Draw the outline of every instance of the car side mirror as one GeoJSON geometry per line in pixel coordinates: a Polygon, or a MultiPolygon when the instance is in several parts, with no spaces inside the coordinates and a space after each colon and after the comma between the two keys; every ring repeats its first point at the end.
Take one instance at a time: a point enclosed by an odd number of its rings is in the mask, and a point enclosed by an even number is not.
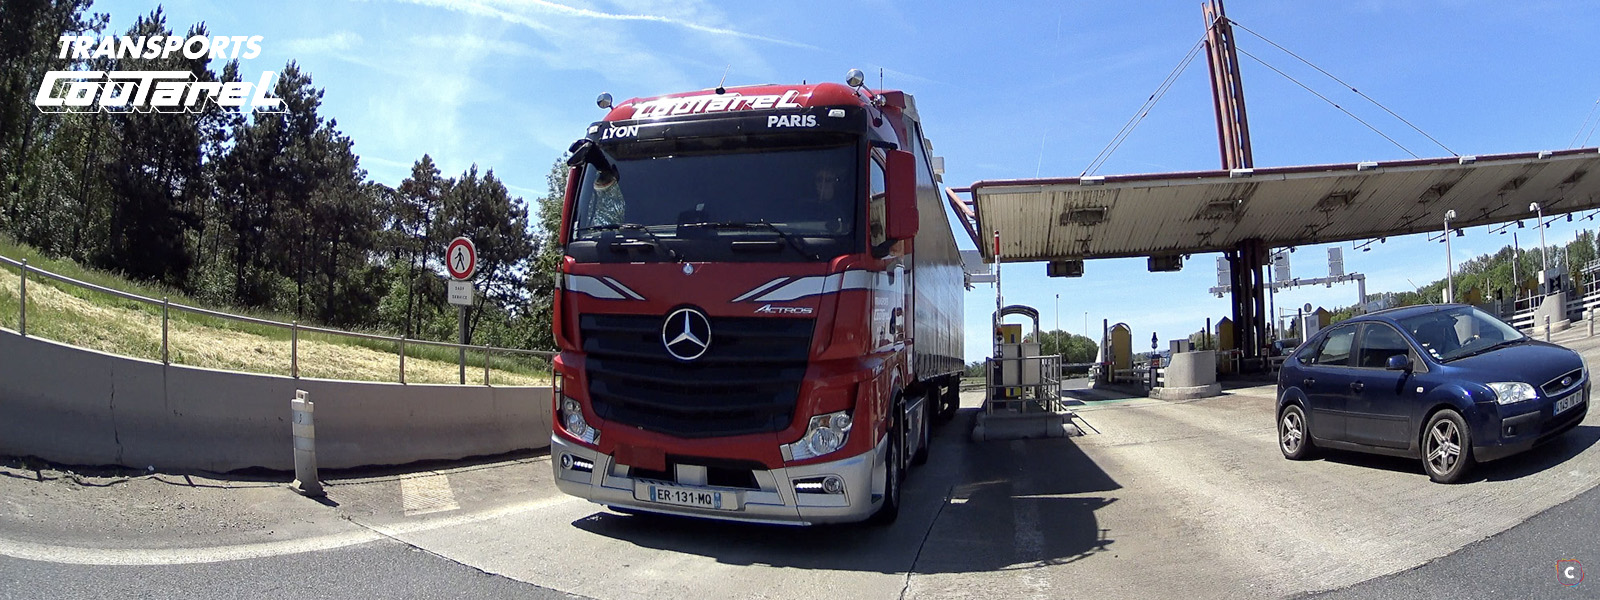
{"type": "Polygon", "coordinates": [[[919,228],[919,217],[917,203],[917,181],[914,155],[909,152],[890,149],[887,153],[886,174],[885,238],[891,241],[905,240],[914,238],[919,228]]]}
{"type": "Polygon", "coordinates": [[[1408,372],[1412,371],[1413,365],[1409,356],[1405,354],[1397,354],[1389,357],[1386,362],[1386,369],[1391,370],[1404,371],[1408,372]]]}

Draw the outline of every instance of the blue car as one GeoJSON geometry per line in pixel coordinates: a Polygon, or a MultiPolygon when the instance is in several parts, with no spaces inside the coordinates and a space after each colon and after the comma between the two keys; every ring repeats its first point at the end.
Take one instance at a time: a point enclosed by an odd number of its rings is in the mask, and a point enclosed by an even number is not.
{"type": "Polygon", "coordinates": [[[1577,427],[1588,410],[1590,383],[1583,359],[1574,351],[1531,338],[1471,305],[1415,305],[1359,316],[1319,331],[1283,362],[1278,381],[1277,419],[1280,448],[1286,459],[1304,460],[1321,448],[1350,450],[1421,459],[1428,475],[1436,482],[1457,483],[1475,462],[1489,461],[1522,452],[1577,427]]]}

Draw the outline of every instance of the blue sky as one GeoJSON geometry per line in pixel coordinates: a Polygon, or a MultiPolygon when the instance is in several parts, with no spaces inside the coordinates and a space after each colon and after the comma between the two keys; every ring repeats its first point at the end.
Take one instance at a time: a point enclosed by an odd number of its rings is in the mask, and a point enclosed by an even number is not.
{"type": "MultiPolygon", "coordinates": [[[[713,87],[728,68],[728,84],[842,80],[846,69],[859,68],[915,95],[929,136],[947,163],[946,184],[958,188],[983,179],[1079,175],[1203,34],[1200,1],[1085,0],[1070,2],[768,2],[512,0],[322,1],[257,3],[182,0],[163,3],[175,28],[204,20],[214,35],[264,35],[262,55],[243,64],[247,80],[295,58],[326,91],[322,112],[354,139],[363,164],[375,180],[395,185],[426,152],[451,176],[474,164],[493,169],[513,191],[531,199],[543,193],[550,163],[602,113],[592,102],[602,90],[623,98],[713,87]]],[[[1445,0],[1307,2],[1229,0],[1228,16],[1353,84],[1462,155],[1567,148],[1600,97],[1600,4],[1591,0],[1505,1],[1445,0]]],[[[1180,273],[1146,273],[1143,259],[1091,261],[1082,279],[1048,279],[1042,264],[1005,267],[1006,301],[1039,307],[1047,329],[1055,324],[1057,293],[1061,329],[1098,331],[1101,318],[1131,324],[1135,339],[1182,337],[1229,312],[1227,301],[1205,293],[1215,282],[1214,255],[1195,255],[1180,273]]],[[[1410,158],[1408,153],[1252,59],[1241,57],[1257,167],[1410,158]]],[[[1203,56],[1186,71],[1097,174],[1213,169],[1220,164],[1203,56]]],[[[1346,270],[1369,274],[1368,292],[1399,291],[1443,276],[1443,246],[1411,236],[1346,255],[1346,270]]],[[[1240,47],[1295,77],[1366,120],[1419,156],[1444,156],[1449,152],[1246,31],[1238,31],[1240,47]]],[[[967,297],[967,359],[986,356],[993,289],[980,284],[967,297]]],[[[1357,295],[1353,285],[1292,291],[1278,295],[1278,306],[1351,304],[1357,295]]],[[[1508,245],[1511,238],[1475,229],[1453,245],[1458,261],[1508,245]]],[[[118,33],[156,4],[138,1],[96,2],[118,33]]],[[[1298,277],[1324,275],[1326,250],[1305,246],[1292,256],[1298,277]]],[[[1576,227],[1560,221],[1546,233],[1552,244],[1572,239],[1576,227]]],[[[1538,244],[1531,227],[1521,240],[1525,248],[1538,244]]]]}

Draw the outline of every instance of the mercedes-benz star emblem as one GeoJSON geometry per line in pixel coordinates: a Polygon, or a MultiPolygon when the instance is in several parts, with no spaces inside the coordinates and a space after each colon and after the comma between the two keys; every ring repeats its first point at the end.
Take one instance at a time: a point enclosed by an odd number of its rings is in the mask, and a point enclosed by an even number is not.
{"type": "Polygon", "coordinates": [[[669,314],[664,322],[662,330],[662,341],[668,353],[678,359],[686,361],[697,359],[706,352],[711,342],[711,336],[709,320],[702,312],[691,308],[682,308],[669,314]]]}

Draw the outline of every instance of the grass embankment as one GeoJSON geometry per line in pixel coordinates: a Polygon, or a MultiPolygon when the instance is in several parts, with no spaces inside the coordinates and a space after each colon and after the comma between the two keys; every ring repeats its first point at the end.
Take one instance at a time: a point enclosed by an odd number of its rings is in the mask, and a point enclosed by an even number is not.
{"type": "MultiPolygon", "coordinates": [[[[30,335],[106,352],[151,360],[161,359],[161,308],[58,282],[35,273],[28,278],[27,330],[30,335]]],[[[173,364],[288,376],[291,371],[291,332],[285,328],[239,322],[173,310],[169,312],[168,338],[169,358],[173,364]]],[[[300,377],[389,382],[399,381],[399,352],[398,343],[302,332],[297,343],[300,377]]],[[[198,305],[185,296],[158,286],[130,282],[115,275],[83,267],[71,261],[41,257],[35,250],[0,237],[0,254],[15,260],[28,259],[29,266],[124,292],[155,298],[167,297],[172,304],[198,305]]],[[[407,344],[405,372],[407,383],[456,383],[460,380],[456,349],[407,344]]],[[[543,358],[498,354],[492,357],[490,380],[494,385],[548,385],[549,365],[543,358]]],[[[16,330],[19,326],[20,269],[0,265],[0,327],[16,330]]],[[[483,383],[484,352],[477,350],[468,352],[467,383],[483,383]]],[[[226,312],[289,323],[290,317],[221,309],[226,312]]]]}

